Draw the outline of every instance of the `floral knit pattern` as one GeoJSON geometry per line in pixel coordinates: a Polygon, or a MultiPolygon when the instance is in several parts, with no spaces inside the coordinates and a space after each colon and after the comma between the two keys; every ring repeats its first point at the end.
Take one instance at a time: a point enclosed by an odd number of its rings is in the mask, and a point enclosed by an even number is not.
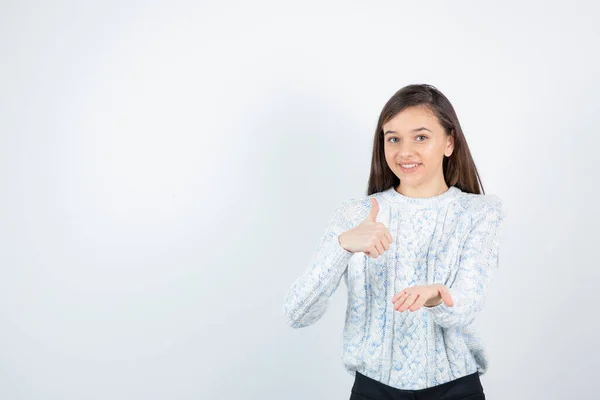
{"type": "Polygon", "coordinates": [[[343,340],[342,358],[346,371],[352,375],[357,371],[392,387],[408,390],[419,390],[451,381],[475,372],[483,375],[488,369],[488,359],[480,339],[471,323],[483,307],[494,269],[498,267],[500,236],[506,211],[503,202],[495,195],[475,195],[451,186],[446,192],[430,198],[411,198],[396,192],[393,187],[373,195],[344,201],[335,211],[306,270],[292,284],[285,297],[283,310],[288,324],[295,328],[306,327],[318,321],[325,313],[329,299],[343,282],[348,294],[343,340]],[[377,221],[385,224],[393,239],[389,250],[374,260],[363,253],[351,253],[342,248],[337,238],[340,234],[356,226],[367,217],[371,208],[371,197],[375,197],[379,205],[377,221]],[[442,283],[448,287],[454,302],[452,308],[442,304],[432,308],[423,307],[414,312],[394,310],[391,300],[396,293],[409,286],[442,283]]]}

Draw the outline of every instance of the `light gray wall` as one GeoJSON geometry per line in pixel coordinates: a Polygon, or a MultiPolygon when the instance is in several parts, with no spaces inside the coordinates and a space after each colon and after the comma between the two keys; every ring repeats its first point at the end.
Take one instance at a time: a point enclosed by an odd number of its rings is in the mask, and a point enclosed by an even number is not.
{"type": "Polygon", "coordinates": [[[344,286],[332,298],[327,314],[316,325],[296,330],[285,325],[282,304],[286,290],[306,266],[336,204],[365,193],[374,127],[382,106],[397,89],[409,83],[433,83],[449,97],[456,109],[487,193],[501,196],[509,214],[502,237],[501,262],[484,312],[477,321],[490,356],[490,370],[481,380],[490,399],[558,399],[595,397],[600,353],[592,338],[598,336],[597,286],[599,279],[598,244],[599,78],[599,6],[594,2],[409,2],[147,2],[3,1],[0,12],[0,399],[346,399],[353,381],[341,364],[341,344],[346,295],[344,286]]]}

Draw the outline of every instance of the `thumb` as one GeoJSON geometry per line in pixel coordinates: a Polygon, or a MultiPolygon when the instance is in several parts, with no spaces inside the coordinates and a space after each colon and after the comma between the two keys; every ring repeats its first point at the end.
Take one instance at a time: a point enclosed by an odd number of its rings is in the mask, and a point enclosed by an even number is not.
{"type": "Polygon", "coordinates": [[[372,207],[370,212],[367,218],[368,219],[374,222],[376,222],[376,218],[379,211],[379,208],[377,200],[373,197],[371,199],[372,207]]]}
{"type": "Polygon", "coordinates": [[[440,286],[439,292],[441,295],[443,302],[446,303],[447,306],[453,306],[453,300],[450,293],[448,288],[446,286],[442,286],[441,288],[440,286]]]}

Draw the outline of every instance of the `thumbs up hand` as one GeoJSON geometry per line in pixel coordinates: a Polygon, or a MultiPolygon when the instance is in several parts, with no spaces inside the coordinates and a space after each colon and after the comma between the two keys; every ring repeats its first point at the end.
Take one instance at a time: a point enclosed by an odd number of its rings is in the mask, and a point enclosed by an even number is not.
{"type": "Polygon", "coordinates": [[[372,208],[369,214],[358,226],[343,233],[339,237],[339,242],[342,247],[348,251],[353,252],[363,252],[367,255],[373,258],[377,258],[387,250],[389,249],[392,241],[392,237],[384,224],[376,221],[376,218],[379,211],[379,206],[376,199],[372,197],[371,200],[372,204],[372,208]]]}

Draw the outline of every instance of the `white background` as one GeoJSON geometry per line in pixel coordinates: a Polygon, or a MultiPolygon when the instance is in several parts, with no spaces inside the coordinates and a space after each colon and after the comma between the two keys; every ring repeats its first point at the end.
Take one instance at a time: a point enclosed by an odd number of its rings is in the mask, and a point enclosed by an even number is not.
{"type": "Polygon", "coordinates": [[[341,364],[341,344],[346,295],[344,286],[332,297],[327,314],[313,326],[295,330],[284,324],[283,298],[290,285],[304,269],[335,207],[344,199],[365,195],[375,126],[382,106],[396,90],[410,83],[432,83],[448,97],[456,109],[487,194],[496,194],[506,203],[508,215],[502,237],[501,260],[486,307],[477,322],[491,361],[488,373],[481,377],[488,399],[595,399],[599,364],[598,330],[598,178],[600,109],[599,6],[594,2],[379,2],[166,2],[2,1],[0,11],[0,399],[348,399],[353,381],[341,364]]]}

